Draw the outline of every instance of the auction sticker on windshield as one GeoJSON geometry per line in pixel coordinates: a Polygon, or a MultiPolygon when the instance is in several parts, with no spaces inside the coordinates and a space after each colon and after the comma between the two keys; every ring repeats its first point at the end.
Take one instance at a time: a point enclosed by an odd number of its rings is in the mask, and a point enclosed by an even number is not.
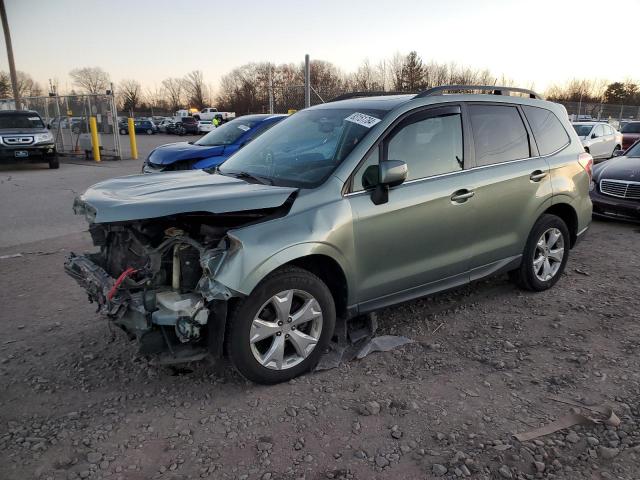
{"type": "Polygon", "coordinates": [[[381,121],[381,120],[375,117],[364,114],[362,113],[356,112],[345,118],[345,120],[354,123],[361,125],[367,128],[371,128],[372,127],[381,121]]]}

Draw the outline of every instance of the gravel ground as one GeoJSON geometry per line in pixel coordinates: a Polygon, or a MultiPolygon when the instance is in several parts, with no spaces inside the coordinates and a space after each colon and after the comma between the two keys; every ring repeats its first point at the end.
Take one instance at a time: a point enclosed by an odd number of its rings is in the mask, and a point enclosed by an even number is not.
{"type": "Polygon", "coordinates": [[[197,363],[179,369],[155,368],[136,355],[136,347],[98,318],[77,285],[62,272],[66,251],[91,249],[87,234],[75,233],[45,241],[0,249],[0,256],[21,253],[19,257],[0,259],[0,298],[3,333],[0,337],[0,478],[5,479],[303,479],[446,478],[509,479],[532,478],[587,479],[640,478],[640,340],[638,288],[640,283],[639,226],[595,221],[586,239],[572,253],[566,273],[553,290],[538,295],[519,291],[502,277],[379,312],[380,333],[405,335],[417,341],[391,352],[374,354],[329,371],[313,373],[286,384],[268,387],[248,384],[226,364],[197,363]],[[622,422],[619,427],[585,424],[520,444],[512,435],[540,426],[570,413],[572,406],[549,399],[551,394],[587,405],[610,404],[622,422]]]}

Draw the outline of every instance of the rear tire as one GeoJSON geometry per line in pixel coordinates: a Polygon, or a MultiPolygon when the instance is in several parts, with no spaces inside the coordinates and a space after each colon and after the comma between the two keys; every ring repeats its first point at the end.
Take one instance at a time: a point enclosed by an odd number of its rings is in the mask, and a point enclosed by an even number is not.
{"type": "Polygon", "coordinates": [[[59,167],[59,160],[57,156],[50,158],[48,164],[49,162],[49,168],[52,169],[58,169],[59,167]]]}
{"type": "Polygon", "coordinates": [[[153,134],[153,130],[151,129],[147,129],[146,132],[147,135],[151,135],[153,134]]]}
{"type": "Polygon", "coordinates": [[[569,231],[564,221],[555,215],[544,214],[536,222],[530,233],[523,253],[521,265],[518,269],[509,272],[510,279],[522,289],[533,291],[543,291],[549,289],[558,281],[564,270],[569,257],[570,241],[569,231]]]}
{"type": "Polygon", "coordinates": [[[126,135],[127,133],[128,132],[124,129],[120,129],[120,134],[122,135],[126,135]]]}
{"type": "Polygon", "coordinates": [[[336,318],[334,300],[328,288],[318,277],[307,271],[296,267],[286,267],[271,274],[260,283],[249,296],[236,304],[230,312],[227,341],[227,351],[232,362],[240,373],[253,382],[264,384],[273,384],[287,381],[313,369],[317,364],[323,351],[332,337],[336,318]]]}
{"type": "Polygon", "coordinates": [[[616,145],[614,148],[613,153],[612,151],[611,157],[613,157],[616,151],[621,150],[621,146],[620,145],[616,145]]]}

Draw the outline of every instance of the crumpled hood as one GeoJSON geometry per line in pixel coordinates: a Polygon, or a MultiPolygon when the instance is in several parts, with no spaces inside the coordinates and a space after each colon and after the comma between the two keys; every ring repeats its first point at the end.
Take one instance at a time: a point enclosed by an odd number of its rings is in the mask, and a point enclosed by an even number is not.
{"type": "Polygon", "coordinates": [[[598,182],[603,179],[634,181],[640,182],[640,158],[636,157],[632,157],[620,156],[599,164],[594,167],[594,179],[598,182]]]}
{"type": "Polygon", "coordinates": [[[178,142],[164,145],[158,147],[149,155],[149,161],[155,164],[166,165],[174,163],[178,161],[187,160],[194,160],[208,158],[223,155],[225,148],[224,146],[202,146],[190,144],[186,142],[178,142]]]}
{"type": "Polygon", "coordinates": [[[182,213],[197,212],[225,213],[278,207],[284,203],[296,188],[247,183],[243,180],[218,174],[210,174],[200,170],[194,170],[156,175],[132,175],[104,181],[92,186],[74,202],[75,213],[84,213],[96,223],[118,222],[160,217],[182,213]]]}

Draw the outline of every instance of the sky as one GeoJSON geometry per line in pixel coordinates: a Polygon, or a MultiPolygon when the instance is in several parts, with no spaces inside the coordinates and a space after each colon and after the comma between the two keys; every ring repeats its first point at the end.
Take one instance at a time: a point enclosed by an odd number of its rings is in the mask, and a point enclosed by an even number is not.
{"type": "MultiPolygon", "coordinates": [[[[354,71],[365,58],[374,64],[399,52],[405,54],[415,49],[425,61],[450,62],[489,70],[498,76],[503,74],[522,86],[544,91],[550,84],[563,83],[573,78],[587,78],[612,80],[640,79],[640,61],[623,48],[629,34],[617,34],[615,26],[640,17],[640,0],[595,1],[540,0],[534,1],[480,0],[267,0],[5,0],[17,69],[28,73],[45,87],[49,78],[57,78],[62,91],[72,87],[67,72],[76,67],[99,66],[108,72],[115,83],[126,78],[137,79],[146,88],[156,88],[166,77],[180,77],[193,70],[202,70],[206,82],[216,89],[222,75],[247,62],[266,61],[277,63],[302,62],[307,53],[313,58],[331,61],[346,72],[354,71]]],[[[1,37],[0,70],[8,70],[5,41],[1,37]]]]}

